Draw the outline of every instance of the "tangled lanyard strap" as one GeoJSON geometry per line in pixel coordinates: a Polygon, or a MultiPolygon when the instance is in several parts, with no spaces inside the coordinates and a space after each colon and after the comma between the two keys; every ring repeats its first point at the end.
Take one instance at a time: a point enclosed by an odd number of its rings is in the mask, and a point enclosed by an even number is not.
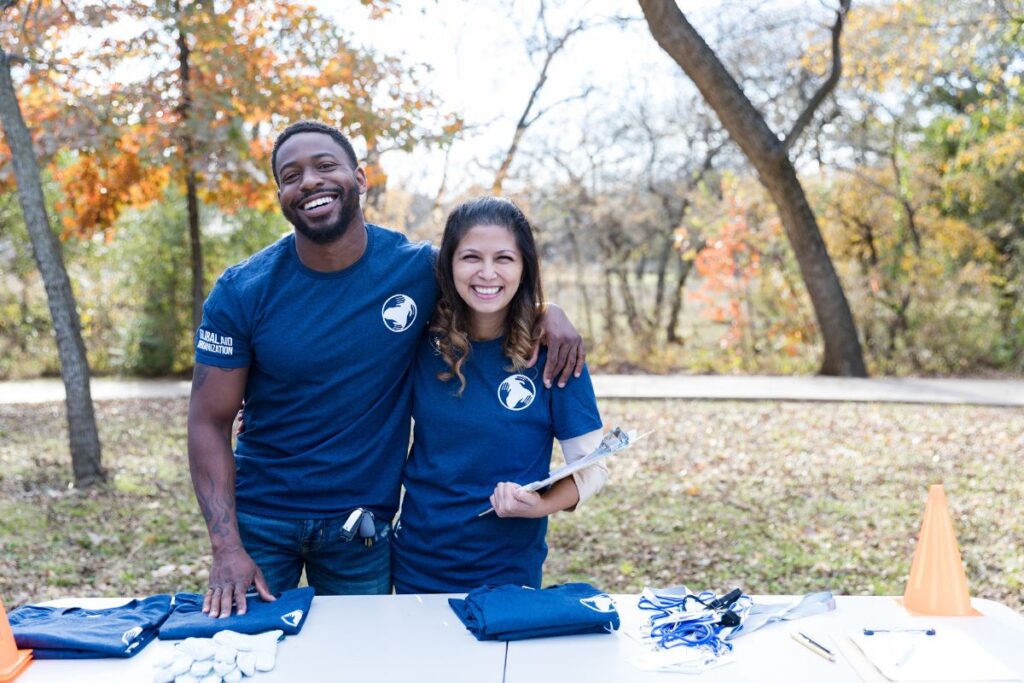
{"type": "Polygon", "coordinates": [[[750,598],[738,588],[720,597],[709,591],[693,594],[684,589],[682,593],[645,590],[637,604],[640,609],[652,613],[649,619],[650,636],[662,650],[680,646],[693,647],[706,646],[717,655],[730,651],[733,647],[723,639],[741,623],[752,603],[750,598]]]}

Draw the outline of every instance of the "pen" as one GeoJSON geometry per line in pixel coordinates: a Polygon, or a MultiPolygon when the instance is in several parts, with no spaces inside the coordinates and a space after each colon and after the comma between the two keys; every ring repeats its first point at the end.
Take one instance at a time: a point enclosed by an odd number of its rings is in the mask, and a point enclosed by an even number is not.
{"type": "Polygon", "coordinates": [[[936,635],[936,630],[932,628],[921,629],[909,628],[881,629],[875,629],[863,628],[863,634],[867,636],[886,633],[921,633],[927,636],[931,636],[936,635]]]}
{"type": "Polygon", "coordinates": [[[836,661],[833,653],[827,648],[802,632],[792,632],[792,636],[794,640],[820,656],[832,662],[836,661]]]}

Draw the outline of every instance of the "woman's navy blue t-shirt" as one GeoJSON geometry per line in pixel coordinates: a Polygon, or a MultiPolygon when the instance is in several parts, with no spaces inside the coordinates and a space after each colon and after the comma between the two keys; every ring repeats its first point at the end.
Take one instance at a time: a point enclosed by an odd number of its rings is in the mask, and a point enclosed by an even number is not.
{"type": "Polygon", "coordinates": [[[547,553],[545,538],[548,520],[476,516],[490,506],[489,497],[498,482],[509,481],[525,484],[548,476],[554,437],[565,441],[599,429],[602,425],[588,371],[562,389],[544,387],[541,373],[545,360],[544,351],[534,367],[516,373],[502,352],[503,339],[474,343],[463,369],[467,383],[463,395],[457,396],[458,380],[440,381],[436,375],[447,368],[428,335],[421,343],[413,369],[414,442],[404,473],[405,496],[393,546],[393,577],[397,593],[465,592],[482,585],[516,584],[540,587],[542,565],[547,553]]]}

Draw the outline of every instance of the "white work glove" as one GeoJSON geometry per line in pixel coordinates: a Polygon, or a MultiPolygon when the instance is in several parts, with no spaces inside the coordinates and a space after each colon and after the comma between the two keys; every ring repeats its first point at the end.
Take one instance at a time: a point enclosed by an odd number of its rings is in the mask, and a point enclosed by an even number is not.
{"type": "Polygon", "coordinates": [[[187,638],[164,652],[155,664],[154,683],[237,683],[245,676],[252,676],[259,671],[271,671],[274,667],[278,640],[284,637],[282,630],[274,630],[259,634],[247,635],[228,630],[217,632],[212,638],[187,638]]]}

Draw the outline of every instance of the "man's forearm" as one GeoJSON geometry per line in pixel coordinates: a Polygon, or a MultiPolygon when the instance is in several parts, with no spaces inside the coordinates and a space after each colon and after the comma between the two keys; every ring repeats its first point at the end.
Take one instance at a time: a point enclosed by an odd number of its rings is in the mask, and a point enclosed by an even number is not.
{"type": "Polygon", "coordinates": [[[209,589],[204,598],[202,611],[213,617],[225,617],[231,615],[234,604],[239,615],[246,612],[246,591],[253,583],[264,600],[274,600],[259,568],[245,550],[240,537],[236,512],[235,483],[235,463],[231,445],[231,428],[246,388],[248,368],[220,368],[197,363],[194,371],[188,421],[188,450],[190,471],[197,500],[207,525],[213,554],[209,580],[209,589]]]}
{"type": "Polygon", "coordinates": [[[208,420],[190,424],[188,441],[190,472],[197,499],[208,528],[213,553],[241,546],[235,507],[235,464],[231,448],[230,423],[222,426],[208,420]]]}

